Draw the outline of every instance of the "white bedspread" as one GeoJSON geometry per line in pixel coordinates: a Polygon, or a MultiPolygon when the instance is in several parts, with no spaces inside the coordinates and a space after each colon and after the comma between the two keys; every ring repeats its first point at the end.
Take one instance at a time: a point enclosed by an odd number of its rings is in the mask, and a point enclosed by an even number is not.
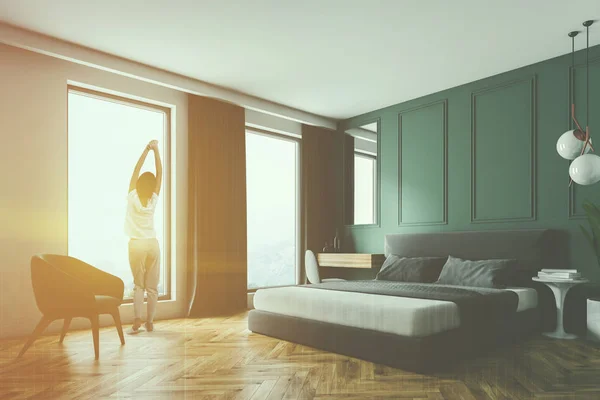
{"type": "MultiPolygon", "coordinates": [[[[254,298],[254,307],[258,310],[341,325],[373,330],[405,336],[426,336],[455,328],[461,325],[458,307],[454,302],[399,297],[298,287],[288,287],[261,289],[256,292],[254,298]]],[[[537,291],[529,288],[509,288],[519,296],[518,312],[537,307],[537,291]]]]}

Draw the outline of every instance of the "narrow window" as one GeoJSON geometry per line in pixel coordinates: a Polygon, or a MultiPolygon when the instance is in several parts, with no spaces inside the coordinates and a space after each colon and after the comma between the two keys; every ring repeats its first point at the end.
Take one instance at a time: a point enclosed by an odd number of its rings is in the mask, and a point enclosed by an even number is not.
{"type": "Polygon", "coordinates": [[[355,152],[354,159],[354,176],[355,180],[354,185],[354,224],[360,225],[363,224],[372,224],[376,222],[375,209],[376,183],[377,182],[376,173],[376,158],[372,155],[364,153],[355,152]]]}

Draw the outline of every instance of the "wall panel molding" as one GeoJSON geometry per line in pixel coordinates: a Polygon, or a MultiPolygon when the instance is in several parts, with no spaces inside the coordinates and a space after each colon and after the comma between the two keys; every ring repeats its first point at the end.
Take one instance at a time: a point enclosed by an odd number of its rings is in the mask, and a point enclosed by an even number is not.
{"type": "MultiPolygon", "coordinates": [[[[536,176],[537,154],[536,144],[537,130],[537,115],[536,74],[529,77],[511,81],[471,92],[471,211],[471,223],[491,223],[525,221],[533,221],[537,219],[536,210],[536,176]],[[528,202],[530,203],[529,214],[525,216],[490,217],[486,218],[477,215],[477,204],[478,200],[477,191],[477,172],[476,168],[477,162],[478,113],[478,98],[500,92],[526,83],[529,87],[528,93],[530,97],[529,134],[530,153],[529,154],[529,175],[530,173],[529,185],[528,202]]],[[[505,157],[514,157],[514,154],[506,154],[505,157]]]]}
{"type": "Polygon", "coordinates": [[[575,190],[571,187],[569,187],[568,192],[568,218],[571,220],[577,220],[584,219],[586,218],[585,214],[581,213],[578,213],[576,209],[575,196],[575,190]]]}
{"type": "MultiPolygon", "coordinates": [[[[417,226],[444,225],[448,225],[448,100],[445,99],[428,103],[402,111],[398,115],[398,208],[398,226],[417,226]],[[443,190],[442,197],[442,217],[440,220],[426,221],[414,221],[408,222],[404,220],[402,194],[403,190],[402,167],[402,148],[403,126],[403,117],[410,113],[423,110],[429,108],[438,106],[441,105],[442,119],[442,130],[441,134],[442,140],[442,169],[443,190]]],[[[426,134],[433,134],[431,131],[426,134]]]]}

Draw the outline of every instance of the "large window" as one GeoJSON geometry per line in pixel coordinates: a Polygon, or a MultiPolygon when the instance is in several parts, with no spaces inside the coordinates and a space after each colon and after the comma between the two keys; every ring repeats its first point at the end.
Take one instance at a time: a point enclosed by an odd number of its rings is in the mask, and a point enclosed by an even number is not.
{"type": "MultiPolygon", "coordinates": [[[[170,298],[170,289],[168,197],[170,193],[169,186],[169,165],[168,148],[170,117],[169,110],[98,93],[78,90],[73,88],[68,93],[68,251],[69,255],[80,259],[122,279],[125,284],[125,298],[132,297],[133,281],[128,259],[128,239],[123,232],[129,182],[135,165],[147,143],[154,139],[159,141],[159,148],[163,163],[163,185],[155,213],[155,226],[161,250],[161,280],[158,288],[161,298],[170,298]]],[[[141,171],[155,172],[153,153],[149,154],[141,171]]]]}
{"type": "Polygon", "coordinates": [[[376,173],[376,159],[374,156],[355,152],[354,159],[354,223],[359,225],[362,224],[372,224],[376,222],[375,209],[376,183],[377,182],[376,173]]]}
{"type": "Polygon", "coordinates": [[[249,131],[246,133],[247,205],[248,288],[253,289],[273,286],[292,285],[298,283],[299,245],[298,241],[299,193],[299,141],[290,138],[249,131]]]}

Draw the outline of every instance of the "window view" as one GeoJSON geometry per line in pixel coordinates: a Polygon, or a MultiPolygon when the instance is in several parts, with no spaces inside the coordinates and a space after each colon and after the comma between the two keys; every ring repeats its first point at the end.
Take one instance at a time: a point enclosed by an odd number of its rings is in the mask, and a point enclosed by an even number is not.
{"type": "Polygon", "coordinates": [[[355,153],[354,160],[354,176],[355,180],[354,185],[354,224],[372,224],[376,221],[374,213],[375,207],[374,200],[375,202],[376,180],[376,159],[372,156],[364,155],[359,153],[355,153]]]}
{"type": "Polygon", "coordinates": [[[297,238],[298,224],[298,192],[299,144],[296,140],[250,132],[246,132],[247,204],[248,288],[253,289],[274,286],[297,284],[297,270],[298,248],[297,238]]]}
{"type": "MultiPolygon", "coordinates": [[[[104,271],[119,277],[125,282],[125,298],[131,298],[133,294],[133,280],[128,258],[128,239],[125,235],[124,226],[129,182],[137,160],[147,144],[152,140],[158,140],[158,146],[163,162],[163,186],[155,211],[155,227],[161,251],[161,276],[158,288],[159,296],[169,295],[168,280],[169,267],[166,247],[167,225],[165,203],[168,191],[164,190],[169,170],[165,154],[167,135],[168,115],[161,110],[130,104],[77,91],[70,91],[68,95],[68,253],[104,271]]],[[[150,171],[155,173],[154,158],[150,155],[146,159],[141,172],[150,171]]]]}

